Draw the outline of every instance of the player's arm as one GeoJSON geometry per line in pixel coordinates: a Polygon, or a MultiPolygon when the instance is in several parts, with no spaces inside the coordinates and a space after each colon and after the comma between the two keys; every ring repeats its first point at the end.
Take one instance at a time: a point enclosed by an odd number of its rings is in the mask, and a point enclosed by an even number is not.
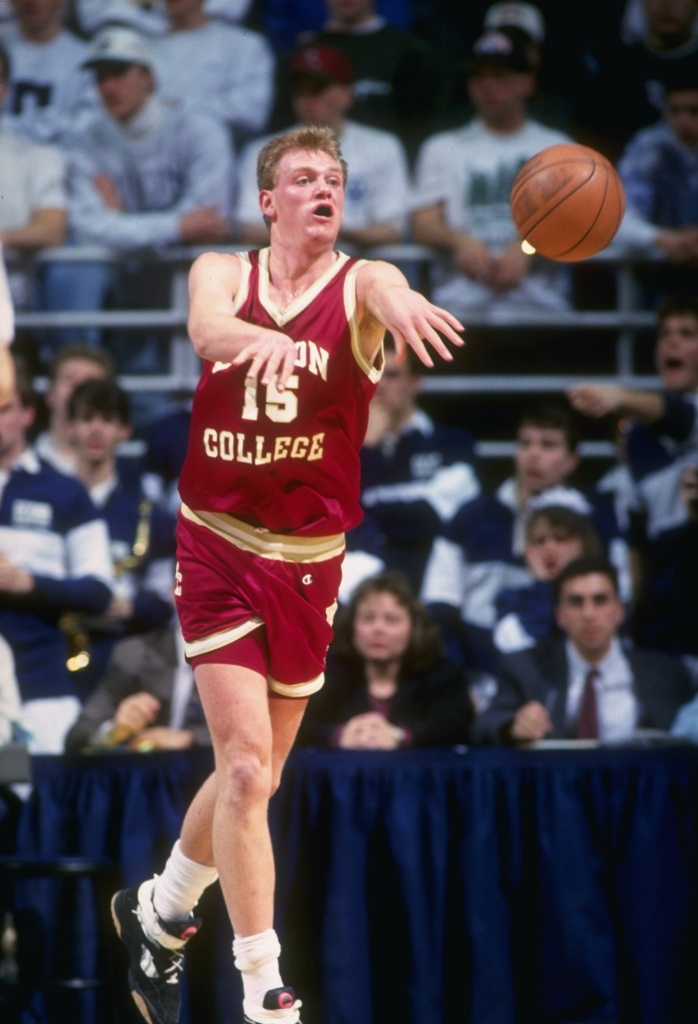
{"type": "MultiPolygon", "coordinates": [[[[463,325],[448,311],[431,303],[420,293],[410,288],[404,275],[397,267],[383,261],[375,261],[362,265],[357,276],[357,296],[359,318],[369,317],[392,333],[398,359],[404,359],[409,345],[426,366],[433,367],[433,361],[425,341],[445,360],[451,361],[453,356],[440,334],[453,345],[461,347],[464,343],[459,333],[464,330],[463,325]]],[[[375,352],[364,352],[369,361],[373,359],[375,352]]]]}
{"type": "Polygon", "coordinates": [[[664,416],[666,409],[664,397],[661,393],[631,389],[615,385],[605,385],[590,383],[582,383],[567,390],[567,394],[572,405],[579,413],[596,418],[611,414],[620,415],[635,418],[649,424],[655,423],[664,416]]]}
{"type": "Polygon", "coordinates": [[[285,334],[250,323],[236,316],[234,312],[234,300],[240,283],[242,270],[239,258],[233,254],[206,253],[196,259],[189,273],[189,292],[190,308],[188,322],[189,335],[197,355],[207,361],[232,363],[238,365],[249,362],[248,377],[259,377],[266,385],[276,376],[280,388],[293,371],[296,355],[295,345],[285,334]]]}

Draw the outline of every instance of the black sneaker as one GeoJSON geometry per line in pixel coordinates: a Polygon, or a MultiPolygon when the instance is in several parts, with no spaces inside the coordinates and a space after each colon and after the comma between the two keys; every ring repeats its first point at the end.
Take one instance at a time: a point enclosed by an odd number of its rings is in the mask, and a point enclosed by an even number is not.
{"type": "MultiPolygon", "coordinates": [[[[279,1011],[298,1010],[302,1004],[296,997],[292,987],[286,986],[268,990],[265,994],[260,1012],[253,1019],[246,1011],[243,1018],[243,1024],[271,1024],[280,1017],[279,1011]]],[[[302,1024],[297,1016],[295,1020],[298,1024],[302,1024]]]]}
{"type": "Polygon", "coordinates": [[[148,1024],[178,1024],[181,999],[179,983],[184,957],[184,945],[196,933],[201,923],[200,919],[189,917],[181,922],[165,923],[159,918],[153,906],[154,879],[150,879],[139,887],[118,891],[111,902],[112,915],[118,935],[127,948],[130,960],[128,975],[129,985],[134,1002],[148,1024]]]}

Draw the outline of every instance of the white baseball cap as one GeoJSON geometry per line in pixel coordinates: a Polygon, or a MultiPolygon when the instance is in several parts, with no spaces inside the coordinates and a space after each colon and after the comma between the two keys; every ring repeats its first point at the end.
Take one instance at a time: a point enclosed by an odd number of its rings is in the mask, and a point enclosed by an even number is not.
{"type": "Polygon", "coordinates": [[[153,61],[151,50],[144,37],[132,29],[122,26],[110,26],[98,32],[91,42],[88,58],[83,62],[83,67],[89,68],[94,67],[102,63],[121,63],[127,65],[135,64],[151,69],[153,61]]]}
{"type": "Polygon", "coordinates": [[[541,45],[545,38],[545,23],[542,13],[538,8],[531,4],[520,2],[498,2],[489,7],[485,13],[483,27],[487,29],[495,29],[509,26],[518,28],[530,36],[532,40],[541,45]]]}

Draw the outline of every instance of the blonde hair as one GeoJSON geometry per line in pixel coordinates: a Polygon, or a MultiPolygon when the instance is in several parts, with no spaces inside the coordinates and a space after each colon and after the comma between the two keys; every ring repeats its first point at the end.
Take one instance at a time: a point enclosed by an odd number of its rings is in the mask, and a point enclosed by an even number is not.
{"type": "Polygon", "coordinates": [[[280,161],[286,153],[295,150],[322,152],[336,160],[341,166],[345,186],[349,175],[347,165],[342,157],[339,142],[331,128],[319,126],[304,126],[275,137],[265,144],[259,154],[257,164],[257,183],[260,191],[275,188],[280,161]]]}

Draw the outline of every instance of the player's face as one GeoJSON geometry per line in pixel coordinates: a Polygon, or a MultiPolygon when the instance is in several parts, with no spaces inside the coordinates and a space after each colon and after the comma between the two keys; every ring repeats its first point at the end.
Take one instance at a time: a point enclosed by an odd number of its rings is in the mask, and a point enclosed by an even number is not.
{"type": "Polygon", "coordinates": [[[580,537],[572,535],[562,527],[552,525],[543,519],[538,519],[530,529],[525,546],[525,554],[527,565],[535,578],[541,580],[553,580],[568,563],[584,554],[584,544],[580,537]]]}
{"type": "Polygon", "coordinates": [[[516,476],[519,486],[526,495],[535,495],[548,488],[562,484],[578,465],[578,456],[569,450],[563,430],[555,428],[524,425],[518,430],[515,458],[516,476]]]}
{"type": "Polygon", "coordinates": [[[0,466],[7,470],[26,447],[26,435],[34,419],[34,409],[23,406],[16,391],[0,406],[0,466]]]}
{"type": "Polygon", "coordinates": [[[86,409],[79,411],[75,419],[71,421],[71,433],[73,444],[78,455],[86,464],[95,466],[111,460],[118,444],[122,443],[130,434],[129,428],[116,416],[86,409]]]}
{"type": "Polygon", "coordinates": [[[349,87],[337,83],[331,84],[309,78],[300,81],[293,94],[293,104],[298,120],[305,125],[322,125],[337,130],[342,126],[344,115],[351,105],[353,93],[349,87]]]}
{"type": "Polygon", "coordinates": [[[602,573],[591,573],[565,582],[562,589],[556,612],[557,623],[569,637],[582,657],[591,662],[600,660],[608,651],[618,628],[623,621],[624,609],[616,594],[612,582],[602,573]]]}
{"type": "Polygon", "coordinates": [[[120,121],[127,121],[140,110],[153,90],[153,77],[149,70],[140,66],[105,62],[97,65],[95,71],[98,87],[104,107],[111,116],[120,121]]]}
{"type": "Polygon", "coordinates": [[[378,592],[369,595],[360,602],[355,612],[353,635],[354,646],[361,657],[368,661],[385,663],[401,659],[409,644],[412,628],[410,613],[391,592],[378,592]]]}
{"type": "Polygon", "coordinates": [[[665,118],[676,138],[687,146],[694,147],[698,145],[698,89],[673,90],[668,96],[666,103],[665,118]]]}
{"type": "Polygon", "coordinates": [[[90,360],[79,358],[68,359],[60,365],[54,381],[46,394],[46,405],[55,413],[64,414],[71,394],[77,385],[91,379],[104,379],[106,375],[104,369],[90,360]]]}
{"type": "Polygon", "coordinates": [[[660,325],[656,349],[656,363],[664,388],[668,391],[676,393],[690,394],[698,389],[698,320],[691,315],[668,316],[660,325]]]}
{"type": "Polygon", "coordinates": [[[289,244],[314,243],[325,246],[334,244],[340,227],[344,200],[344,185],[341,165],[332,157],[321,151],[291,150],[283,155],[279,163],[274,189],[260,192],[260,206],[263,214],[269,218],[272,232],[277,238],[287,240],[289,244]]]}

